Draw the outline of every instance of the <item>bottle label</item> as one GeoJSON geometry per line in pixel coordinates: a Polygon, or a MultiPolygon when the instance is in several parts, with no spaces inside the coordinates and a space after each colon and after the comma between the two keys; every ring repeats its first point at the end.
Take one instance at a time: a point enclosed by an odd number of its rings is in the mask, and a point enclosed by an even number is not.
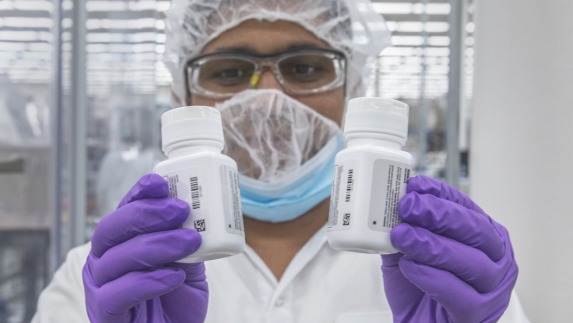
{"type": "Polygon", "coordinates": [[[334,228],[339,229],[350,229],[353,223],[353,209],[355,197],[354,195],[357,165],[357,161],[353,160],[350,160],[343,163],[335,165],[334,170],[334,180],[332,190],[329,213],[328,229],[334,228]]]}
{"type": "Polygon", "coordinates": [[[369,208],[368,227],[373,230],[389,232],[400,223],[400,218],[398,212],[398,203],[401,197],[405,196],[406,188],[406,184],[410,177],[410,169],[408,164],[394,162],[383,159],[378,159],[374,161],[373,167],[370,204],[369,208]]]}
{"type": "Polygon", "coordinates": [[[240,197],[238,177],[236,170],[232,167],[223,164],[220,169],[222,185],[221,187],[226,188],[223,192],[223,201],[226,226],[227,232],[239,235],[243,235],[243,219],[242,215],[240,197]]]}
{"type": "Polygon", "coordinates": [[[186,221],[182,227],[193,228],[199,232],[206,232],[208,228],[208,224],[207,220],[208,216],[208,211],[203,208],[207,203],[205,194],[203,193],[208,191],[204,186],[203,179],[200,174],[206,174],[202,167],[195,166],[183,171],[181,171],[176,174],[168,174],[163,176],[167,181],[169,185],[169,196],[186,201],[190,207],[190,216],[186,221]]]}
{"type": "Polygon", "coordinates": [[[390,232],[400,221],[397,209],[400,198],[405,195],[407,182],[410,177],[410,165],[383,159],[376,159],[373,163],[372,174],[367,174],[359,166],[359,160],[345,160],[336,165],[334,171],[334,179],[329,214],[328,229],[343,230],[352,228],[356,221],[368,221],[368,227],[372,230],[390,232]],[[363,210],[359,212],[368,214],[356,214],[358,209],[363,210]],[[360,186],[360,195],[355,194],[360,186]],[[357,202],[358,197],[362,200],[357,202]],[[361,196],[366,194],[370,196],[361,196]]]}

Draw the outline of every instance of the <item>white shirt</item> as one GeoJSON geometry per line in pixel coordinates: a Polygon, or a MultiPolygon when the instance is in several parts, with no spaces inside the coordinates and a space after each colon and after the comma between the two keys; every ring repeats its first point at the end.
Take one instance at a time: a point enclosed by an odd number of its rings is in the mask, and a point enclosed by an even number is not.
{"type": "MultiPolygon", "coordinates": [[[[235,323],[355,323],[375,323],[392,322],[392,315],[383,288],[380,256],[338,251],[331,248],[326,241],[326,229],[323,228],[316,233],[297,254],[289,265],[280,281],[277,281],[271,271],[251,248],[247,247],[243,253],[236,256],[206,262],[206,273],[209,286],[209,304],[206,323],[230,322],[235,323]]],[[[89,322],[86,312],[82,278],[82,268],[89,252],[90,245],[86,244],[70,251],[65,262],[55,274],[53,280],[40,296],[37,312],[31,323],[42,323],[89,322]]],[[[517,297],[513,295],[510,305],[499,322],[511,323],[528,322],[517,297]]]]}

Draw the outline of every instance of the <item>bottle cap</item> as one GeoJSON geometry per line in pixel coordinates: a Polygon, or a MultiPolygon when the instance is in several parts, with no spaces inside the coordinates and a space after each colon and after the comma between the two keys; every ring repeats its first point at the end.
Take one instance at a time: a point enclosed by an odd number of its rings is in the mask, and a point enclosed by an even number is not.
{"type": "Polygon", "coordinates": [[[171,146],[187,141],[193,140],[206,141],[218,146],[222,149],[224,145],[224,141],[221,118],[220,112],[212,107],[202,106],[188,106],[169,110],[162,114],[161,118],[162,130],[162,149],[167,154],[167,150],[171,146]]]}
{"type": "Polygon", "coordinates": [[[399,101],[374,97],[360,97],[349,100],[344,123],[344,134],[347,139],[358,135],[363,137],[365,133],[376,134],[382,134],[395,136],[400,144],[404,145],[406,141],[408,130],[408,105],[399,101]]]}

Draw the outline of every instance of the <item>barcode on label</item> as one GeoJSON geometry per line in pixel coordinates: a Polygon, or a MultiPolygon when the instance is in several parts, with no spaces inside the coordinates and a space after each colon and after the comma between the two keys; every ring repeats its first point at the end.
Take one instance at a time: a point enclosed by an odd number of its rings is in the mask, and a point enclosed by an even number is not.
{"type": "Polygon", "coordinates": [[[347,185],[346,189],[345,202],[350,202],[352,189],[353,187],[353,169],[349,169],[347,179],[347,185]]]}
{"type": "Polygon", "coordinates": [[[191,197],[192,201],[192,209],[199,209],[200,207],[200,192],[199,188],[198,179],[197,177],[191,177],[190,180],[191,197]]]}
{"type": "Polygon", "coordinates": [[[350,224],[350,213],[345,213],[343,216],[343,225],[345,226],[349,226],[350,224]]]}
{"type": "Polygon", "coordinates": [[[205,219],[199,219],[201,220],[196,220],[193,222],[195,230],[198,232],[202,232],[206,231],[205,219]]]}
{"type": "Polygon", "coordinates": [[[168,181],[169,193],[169,197],[178,198],[177,184],[178,180],[178,176],[177,175],[169,177],[170,176],[164,176],[164,178],[168,181]]]}

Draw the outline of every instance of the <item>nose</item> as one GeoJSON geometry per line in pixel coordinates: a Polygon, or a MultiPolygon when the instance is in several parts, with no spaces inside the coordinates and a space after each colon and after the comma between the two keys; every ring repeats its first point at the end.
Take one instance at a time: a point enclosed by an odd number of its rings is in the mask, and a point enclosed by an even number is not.
{"type": "Polygon", "coordinates": [[[277,79],[273,72],[269,69],[267,68],[265,69],[264,69],[260,76],[260,79],[257,86],[255,87],[258,89],[274,89],[284,91],[284,89],[277,79]]]}

